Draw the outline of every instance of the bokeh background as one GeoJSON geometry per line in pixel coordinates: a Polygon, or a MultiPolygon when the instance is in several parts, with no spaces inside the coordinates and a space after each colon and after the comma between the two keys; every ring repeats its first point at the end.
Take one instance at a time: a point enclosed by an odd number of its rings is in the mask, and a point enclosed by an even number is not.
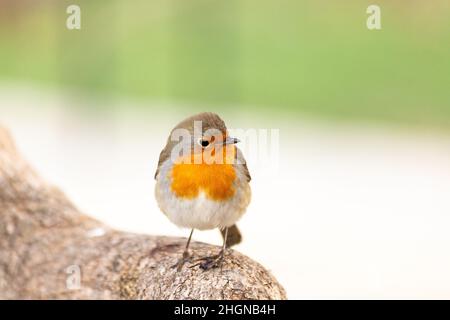
{"type": "MultiPolygon", "coordinates": [[[[205,110],[218,112],[231,128],[280,129],[278,165],[272,167],[255,159],[248,163],[252,175],[253,201],[240,224],[245,239],[237,249],[268,267],[285,287],[290,298],[450,298],[450,256],[448,252],[450,219],[450,2],[446,0],[422,1],[380,1],[192,0],[75,1],[53,0],[0,0],[0,122],[12,131],[21,150],[43,176],[63,189],[83,211],[121,229],[143,233],[187,236],[188,232],[172,225],[159,210],[153,197],[154,173],[158,157],[171,128],[186,116],[205,110]],[[371,3],[381,6],[382,30],[368,31],[366,9],[371,3]],[[81,30],[66,29],[67,7],[72,4],[81,6],[81,30]]],[[[194,233],[195,239],[219,244],[221,240],[217,231],[194,233]]]]}

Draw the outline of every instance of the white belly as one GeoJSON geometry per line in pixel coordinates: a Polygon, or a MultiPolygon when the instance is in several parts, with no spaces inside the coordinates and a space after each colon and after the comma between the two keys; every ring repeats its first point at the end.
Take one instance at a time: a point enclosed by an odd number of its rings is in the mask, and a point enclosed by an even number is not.
{"type": "MultiPolygon", "coordinates": [[[[157,179],[155,194],[159,207],[172,222],[180,227],[191,228],[202,230],[228,227],[233,225],[244,213],[250,201],[251,195],[250,185],[238,175],[234,183],[235,191],[234,196],[224,201],[217,201],[206,198],[203,193],[194,199],[186,199],[177,197],[170,189],[171,182],[170,178],[162,179],[157,179]]],[[[161,168],[160,176],[168,177],[167,172],[168,168],[161,168]]]]}

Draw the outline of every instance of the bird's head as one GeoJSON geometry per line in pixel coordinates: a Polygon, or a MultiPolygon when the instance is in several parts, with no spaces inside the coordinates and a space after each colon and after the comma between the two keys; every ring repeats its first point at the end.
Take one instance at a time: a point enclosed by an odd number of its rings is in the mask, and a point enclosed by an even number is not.
{"type": "Polygon", "coordinates": [[[171,155],[173,163],[214,164],[228,164],[233,163],[236,156],[236,151],[235,144],[239,142],[238,138],[229,137],[225,123],[216,113],[205,112],[193,116],[186,119],[181,122],[173,129],[169,138],[167,147],[171,150],[171,155]]]}

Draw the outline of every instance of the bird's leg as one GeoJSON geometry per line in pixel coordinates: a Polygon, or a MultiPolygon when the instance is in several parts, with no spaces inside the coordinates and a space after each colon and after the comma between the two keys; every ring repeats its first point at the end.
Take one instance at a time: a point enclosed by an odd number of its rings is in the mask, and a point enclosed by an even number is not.
{"type": "Polygon", "coordinates": [[[192,229],[190,233],[189,237],[186,244],[185,250],[183,252],[182,257],[173,267],[175,268],[176,266],[177,270],[177,271],[181,271],[182,267],[183,267],[184,263],[188,262],[190,257],[188,249],[189,249],[190,242],[194,231],[194,229],[192,229]]]}
{"type": "Polygon", "coordinates": [[[201,262],[195,265],[195,266],[199,265],[203,270],[207,270],[221,266],[224,258],[225,252],[227,248],[226,246],[228,233],[228,228],[225,228],[223,243],[222,248],[218,254],[210,257],[203,258],[199,259],[204,261],[202,262],[201,262]]]}

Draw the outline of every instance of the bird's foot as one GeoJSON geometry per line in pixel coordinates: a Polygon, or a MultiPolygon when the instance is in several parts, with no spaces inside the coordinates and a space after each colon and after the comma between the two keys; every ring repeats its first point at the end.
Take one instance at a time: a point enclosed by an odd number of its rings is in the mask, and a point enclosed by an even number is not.
{"type": "Polygon", "coordinates": [[[182,268],[184,264],[191,261],[191,257],[187,251],[185,251],[182,256],[177,262],[177,263],[172,266],[172,268],[176,268],[178,273],[182,268]]]}
{"type": "Polygon", "coordinates": [[[225,253],[222,249],[219,253],[219,254],[211,256],[203,257],[194,260],[199,262],[191,266],[191,268],[198,266],[203,270],[207,270],[215,268],[222,267],[223,262],[225,254],[225,253]]]}

